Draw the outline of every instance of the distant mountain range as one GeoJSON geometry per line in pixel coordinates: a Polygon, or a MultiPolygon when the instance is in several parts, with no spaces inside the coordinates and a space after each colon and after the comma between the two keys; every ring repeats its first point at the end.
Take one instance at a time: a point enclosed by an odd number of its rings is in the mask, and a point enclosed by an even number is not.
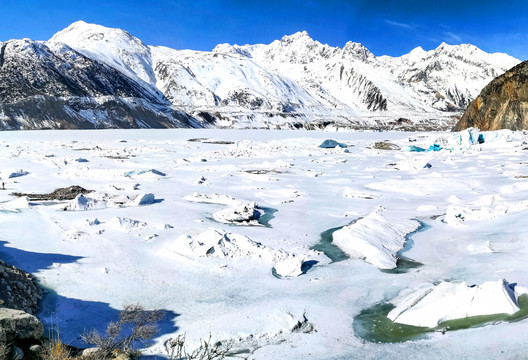
{"type": "Polygon", "coordinates": [[[471,45],[448,45],[444,43],[430,52],[418,47],[402,57],[376,56],[359,43],[349,42],[342,48],[322,44],[314,40],[305,32],[300,32],[265,45],[219,45],[211,52],[192,51],[149,46],[125,31],[79,21],[54,35],[49,41],[15,40],[0,42],[0,129],[198,127],[247,128],[311,128],[332,125],[343,127],[371,129],[444,129],[453,125],[456,118],[490,81],[519,63],[517,59],[502,53],[489,54],[471,45]]]}

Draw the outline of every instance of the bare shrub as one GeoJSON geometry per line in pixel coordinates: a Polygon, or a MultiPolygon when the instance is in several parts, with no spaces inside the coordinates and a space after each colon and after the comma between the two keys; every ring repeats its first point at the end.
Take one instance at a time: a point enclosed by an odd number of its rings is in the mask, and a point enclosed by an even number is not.
{"type": "Polygon", "coordinates": [[[225,358],[231,348],[231,344],[223,344],[220,342],[213,343],[210,334],[208,340],[200,339],[200,347],[189,353],[186,348],[185,342],[186,338],[185,334],[181,334],[174,338],[170,338],[164,342],[165,350],[168,356],[169,360],[220,360],[225,358]]]}
{"type": "Polygon", "coordinates": [[[162,311],[145,311],[143,307],[137,304],[125,305],[123,310],[119,313],[119,321],[109,323],[104,334],[99,334],[95,329],[81,336],[82,340],[88,344],[100,348],[96,357],[102,359],[111,358],[117,353],[122,352],[132,357],[138,356],[139,352],[133,348],[136,342],[144,342],[154,337],[158,330],[157,323],[162,319],[164,315],[162,311]]]}
{"type": "Polygon", "coordinates": [[[55,340],[49,340],[44,343],[44,350],[42,356],[43,359],[50,360],[75,360],[79,358],[72,355],[69,348],[59,340],[57,339],[55,340]]]}

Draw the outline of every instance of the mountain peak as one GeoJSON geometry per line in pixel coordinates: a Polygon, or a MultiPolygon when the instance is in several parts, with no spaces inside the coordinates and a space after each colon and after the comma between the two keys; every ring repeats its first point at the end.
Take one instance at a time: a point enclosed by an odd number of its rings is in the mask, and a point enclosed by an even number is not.
{"type": "Polygon", "coordinates": [[[50,43],[63,43],[86,56],[93,58],[110,66],[120,71],[126,75],[139,82],[143,81],[153,86],[156,81],[151,64],[152,62],[150,48],[141,41],[124,30],[116,28],[110,28],[100,25],[87,23],[81,20],[72,24],[63,30],[58,32],[50,39],[50,43]]]}
{"type": "Polygon", "coordinates": [[[350,41],[348,42],[347,42],[343,48],[343,54],[349,54],[358,59],[364,61],[375,57],[365,46],[360,43],[350,41]]]}
{"type": "Polygon", "coordinates": [[[285,35],[281,40],[281,42],[292,42],[300,40],[309,40],[313,41],[313,40],[310,36],[307,31],[299,31],[291,35],[285,35]]]}
{"type": "Polygon", "coordinates": [[[134,42],[142,44],[141,41],[122,29],[105,27],[101,25],[88,23],[82,20],[80,20],[73,23],[66,28],[54,34],[50,41],[55,42],[63,42],[68,44],[70,42],[81,42],[85,43],[87,42],[94,43],[103,40],[115,42],[134,42]]]}

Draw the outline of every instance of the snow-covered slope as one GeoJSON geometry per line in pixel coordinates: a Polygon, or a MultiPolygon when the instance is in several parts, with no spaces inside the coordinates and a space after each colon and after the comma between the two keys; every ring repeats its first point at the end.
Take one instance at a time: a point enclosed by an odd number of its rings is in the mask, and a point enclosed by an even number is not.
{"type": "Polygon", "coordinates": [[[331,117],[345,121],[347,115],[356,117],[354,110],[350,108],[340,113],[329,109],[328,104],[317,98],[296,82],[258,64],[246,57],[235,54],[223,54],[185,50],[180,51],[162,47],[152,47],[152,51],[157,85],[173,105],[195,114],[208,113],[215,117],[217,126],[230,127],[256,127],[282,125],[286,122],[307,124],[312,121],[316,122],[331,117]]]}
{"type": "Polygon", "coordinates": [[[83,21],[77,21],[65,29],[55,34],[49,42],[64,43],[88,57],[106,64],[113,67],[134,80],[150,89],[155,94],[162,97],[161,93],[155,88],[156,80],[152,66],[152,58],[149,47],[140,40],[123,30],[114,28],[107,28],[103,26],[94,24],[89,24],[83,21]]]}
{"type": "Polygon", "coordinates": [[[78,128],[183,127],[194,126],[194,121],[185,113],[171,109],[170,103],[161,100],[135,81],[121,72],[76,51],[63,43],[51,42],[41,42],[24,39],[4,42],[0,48],[0,129],[78,128]]]}

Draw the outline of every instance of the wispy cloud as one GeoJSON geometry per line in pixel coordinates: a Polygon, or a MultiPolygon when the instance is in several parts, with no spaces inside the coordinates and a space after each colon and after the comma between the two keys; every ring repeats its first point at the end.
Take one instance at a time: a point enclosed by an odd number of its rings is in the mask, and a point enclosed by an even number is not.
{"type": "Polygon", "coordinates": [[[414,24],[404,23],[386,19],[384,19],[384,22],[389,25],[403,29],[411,30],[415,28],[415,26],[414,24]]]}
{"type": "Polygon", "coordinates": [[[448,40],[456,42],[461,42],[462,38],[461,36],[452,32],[445,32],[444,35],[447,39],[448,40]]]}

